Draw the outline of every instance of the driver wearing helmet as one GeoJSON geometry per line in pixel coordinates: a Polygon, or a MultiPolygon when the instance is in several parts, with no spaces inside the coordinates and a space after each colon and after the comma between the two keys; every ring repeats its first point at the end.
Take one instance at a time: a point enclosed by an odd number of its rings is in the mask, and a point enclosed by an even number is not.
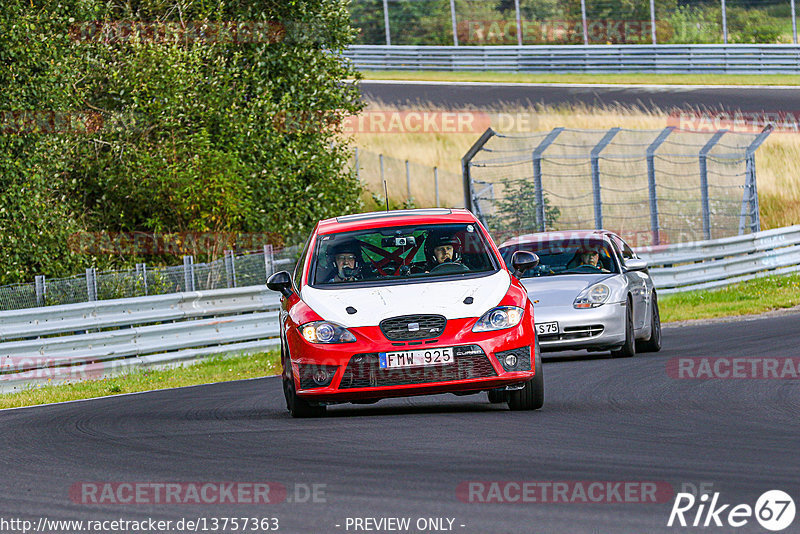
{"type": "Polygon", "coordinates": [[[458,237],[449,235],[434,235],[429,236],[425,243],[425,253],[427,261],[426,272],[429,272],[438,266],[447,263],[452,263],[461,264],[462,243],[458,237]]]}
{"type": "Polygon", "coordinates": [[[597,269],[603,272],[610,272],[604,268],[603,264],[599,262],[599,253],[597,249],[584,248],[580,250],[576,256],[577,262],[577,267],[584,266],[589,266],[597,269]]]}
{"type": "Polygon", "coordinates": [[[355,241],[348,241],[332,246],[328,251],[328,256],[332,265],[336,272],[332,277],[327,280],[327,283],[334,283],[350,281],[357,281],[362,279],[362,264],[360,252],[360,248],[355,241]]]}

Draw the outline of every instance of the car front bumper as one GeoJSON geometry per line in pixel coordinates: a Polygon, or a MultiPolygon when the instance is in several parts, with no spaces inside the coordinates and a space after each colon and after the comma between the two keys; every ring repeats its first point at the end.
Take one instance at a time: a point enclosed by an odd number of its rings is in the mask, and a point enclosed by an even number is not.
{"type": "Polygon", "coordinates": [[[559,334],[539,334],[539,341],[542,352],[573,350],[606,350],[619,347],[625,342],[626,301],[618,303],[607,303],[595,308],[577,309],[571,305],[565,306],[535,306],[536,324],[558,322],[559,334]]]}
{"type": "Polygon", "coordinates": [[[498,331],[475,333],[471,331],[476,319],[449,319],[443,334],[435,339],[412,341],[400,343],[388,341],[378,327],[349,328],[358,340],[353,343],[331,344],[310,344],[294,329],[288,329],[287,336],[295,386],[298,395],[311,401],[327,403],[344,402],[406,396],[445,393],[469,393],[521,384],[535,377],[535,337],[532,322],[524,319],[517,327],[498,331]],[[382,352],[435,349],[454,346],[454,364],[390,369],[380,369],[378,354],[382,352]],[[506,371],[497,356],[507,351],[529,347],[527,363],[523,355],[515,369],[506,371]],[[320,388],[308,378],[319,367],[336,372],[329,385],[320,388]]]}

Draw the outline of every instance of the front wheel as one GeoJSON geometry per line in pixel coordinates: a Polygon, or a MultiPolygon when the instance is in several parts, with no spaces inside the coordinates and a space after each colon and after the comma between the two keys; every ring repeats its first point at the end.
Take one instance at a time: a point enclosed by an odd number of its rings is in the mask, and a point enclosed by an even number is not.
{"type": "Polygon", "coordinates": [[[611,356],[614,358],[630,357],[634,356],[636,352],[633,325],[633,315],[632,304],[629,299],[626,307],[625,328],[625,343],[618,349],[611,350],[611,356]]]}
{"type": "Polygon", "coordinates": [[[537,342],[535,349],[534,367],[535,377],[526,383],[523,389],[507,392],[507,402],[510,410],[538,410],[544,405],[544,388],[543,369],[541,363],[541,357],[537,342]]]}
{"type": "Polygon", "coordinates": [[[293,418],[304,418],[319,417],[324,415],[326,411],[326,405],[313,405],[297,395],[293,381],[290,379],[283,379],[283,387],[288,410],[293,418]]]}
{"type": "Polygon", "coordinates": [[[651,333],[649,339],[637,343],[636,348],[637,352],[657,352],[661,350],[662,342],[660,315],[657,298],[654,291],[652,298],[651,315],[651,333]]]}

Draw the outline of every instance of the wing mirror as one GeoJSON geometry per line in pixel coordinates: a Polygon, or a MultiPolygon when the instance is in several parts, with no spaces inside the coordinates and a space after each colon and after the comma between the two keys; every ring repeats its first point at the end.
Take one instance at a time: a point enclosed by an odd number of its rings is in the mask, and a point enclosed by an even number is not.
{"type": "Polygon", "coordinates": [[[635,258],[631,258],[624,261],[624,266],[626,270],[631,271],[643,271],[647,269],[648,265],[647,261],[642,259],[635,258]]]}
{"type": "Polygon", "coordinates": [[[516,251],[512,256],[511,261],[512,267],[515,271],[515,275],[519,277],[526,271],[536,267],[539,263],[539,257],[534,253],[527,251],[516,251]]]}
{"type": "Polygon", "coordinates": [[[288,298],[292,295],[292,282],[290,274],[285,271],[279,271],[270,276],[267,282],[267,287],[271,290],[279,292],[284,296],[288,298]]]}

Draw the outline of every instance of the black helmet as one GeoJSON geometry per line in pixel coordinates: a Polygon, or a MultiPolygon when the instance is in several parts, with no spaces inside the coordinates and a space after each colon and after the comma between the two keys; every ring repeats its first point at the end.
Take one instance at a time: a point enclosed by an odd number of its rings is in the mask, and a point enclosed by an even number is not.
{"type": "Polygon", "coordinates": [[[328,247],[327,254],[331,267],[338,272],[338,268],[336,264],[336,256],[343,254],[353,254],[355,258],[354,266],[352,275],[358,277],[361,273],[361,268],[363,264],[361,249],[359,242],[353,239],[351,239],[330,246],[328,247]]]}
{"type": "Polygon", "coordinates": [[[425,256],[429,263],[433,264],[437,263],[434,253],[434,250],[438,247],[450,245],[453,246],[453,255],[452,262],[459,262],[461,259],[461,253],[462,245],[461,241],[457,236],[448,234],[430,234],[425,242],[425,256]]]}

